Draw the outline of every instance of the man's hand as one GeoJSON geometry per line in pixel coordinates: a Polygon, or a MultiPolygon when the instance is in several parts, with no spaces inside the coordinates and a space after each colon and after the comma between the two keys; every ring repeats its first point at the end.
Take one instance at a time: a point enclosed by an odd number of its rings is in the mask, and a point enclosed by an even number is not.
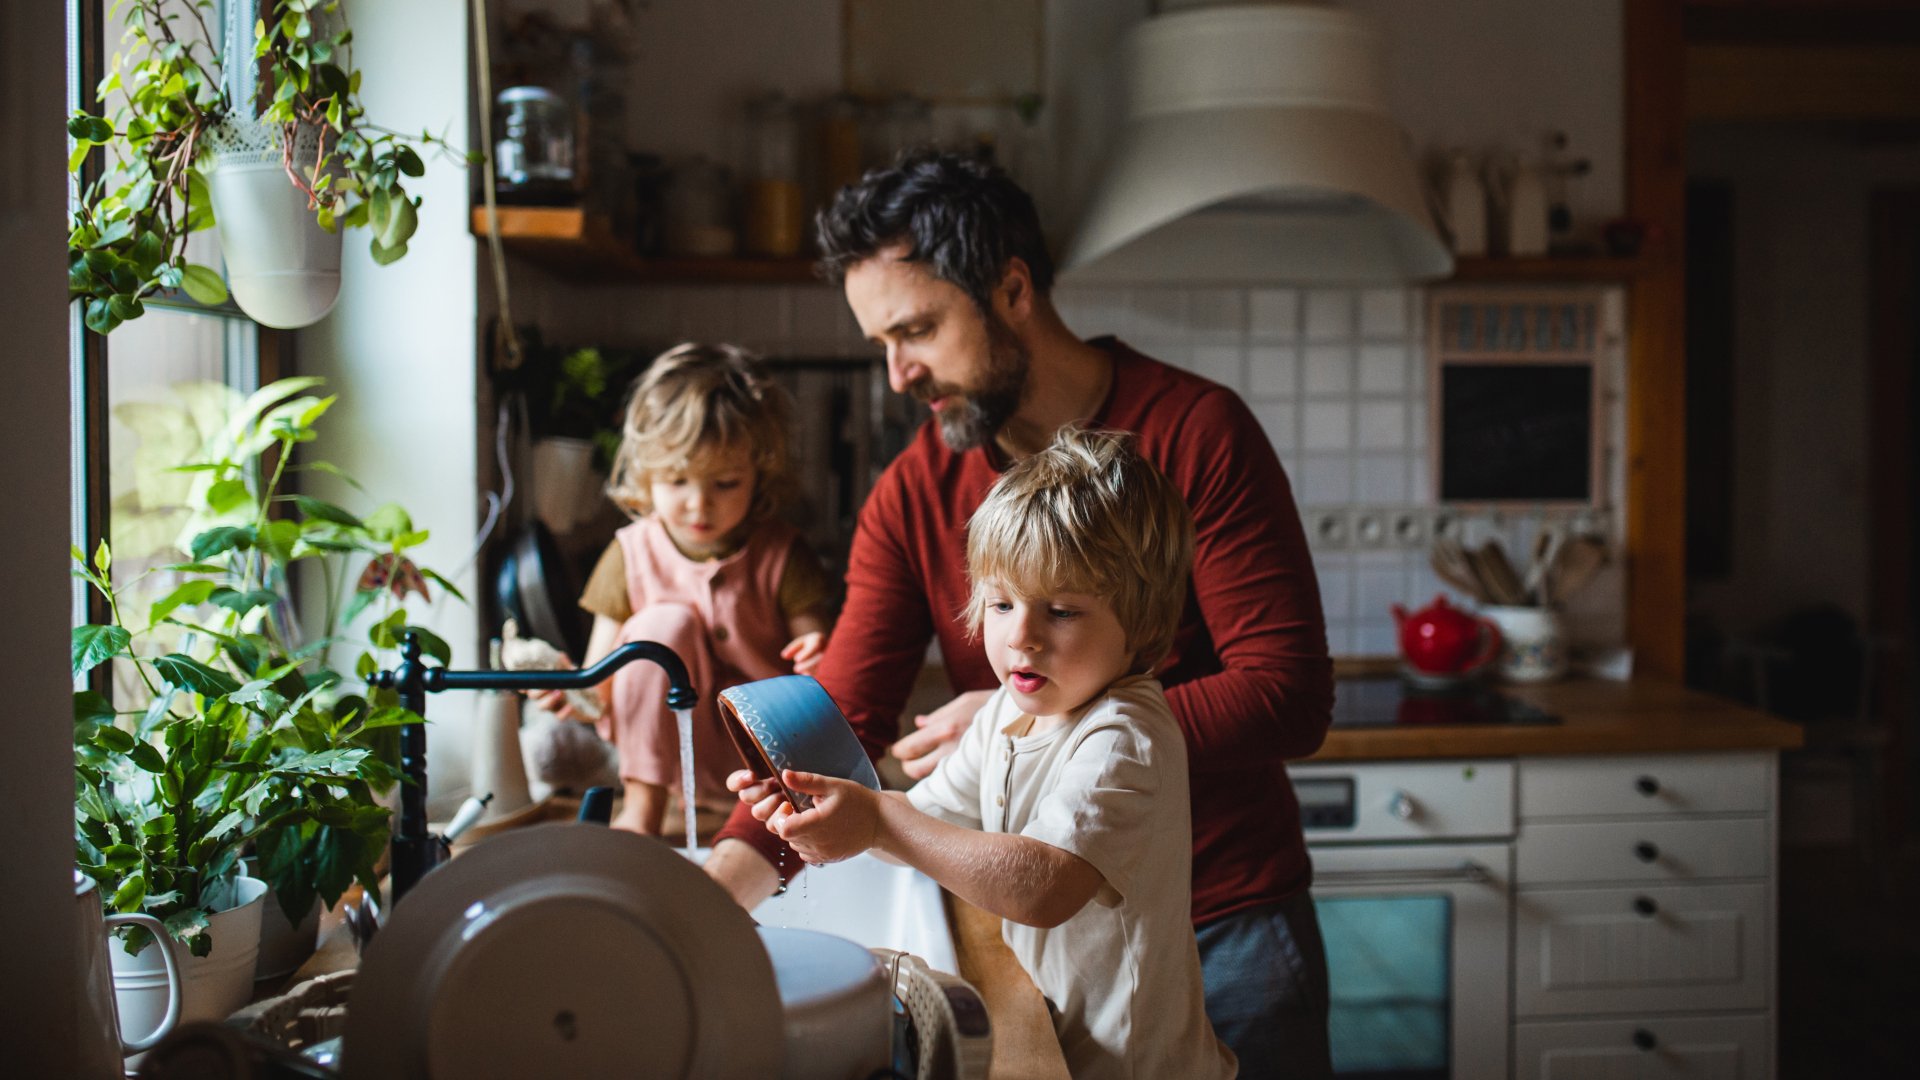
{"type": "Polygon", "coordinates": [[[820,630],[799,635],[787,644],[780,652],[781,657],[792,662],[795,674],[812,675],[818,667],[825,648],[826,634],[820,630]]]}
{"type": "Polygon", "coordinates": [[[901,763],[906,773],[916,779],[923,778],[932,772],[940,760],[953,751],[959,739],[969,728],[975,715],[993,694],[989,689],[964,693],[929,714],[916,716],[915,723],[918,730],[894,743],[890,751],[901,763]]]}
{"type": "Polygon", "coordinates": [[[879,837],[879,793],[853,782],[807,772],[783,770],[782,781],[790,790],[813,796],[812,808],[797,812],[783,800],[768,822],[768,827],[788,843],[807,863],[822,864],[841,861],[871,849],[879,837]]]}

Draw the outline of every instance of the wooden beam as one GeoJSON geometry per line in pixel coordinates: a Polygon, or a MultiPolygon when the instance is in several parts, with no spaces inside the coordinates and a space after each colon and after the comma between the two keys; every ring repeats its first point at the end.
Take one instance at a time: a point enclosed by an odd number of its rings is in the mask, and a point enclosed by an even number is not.
{"type": "Polygon", "coordinates": [[[1627,626],[1638,673],[1678,679],[1684,677],[1686,592],[1685,375],[1685,49],[1683,8],[1666,0],[1627,0],[1624,7],[1626,188],[1628,214],[1649,224],[1648,267],[1629,287],[1626,468],[1627,626]]]}
{"type": "Polygon", "coordinates": [[[1690,118],[1707,120],[1904,119],[1920,118],[1920,45],[1715,44],[1689,46],[1686,51],[1686,112],[1690,118]]]}

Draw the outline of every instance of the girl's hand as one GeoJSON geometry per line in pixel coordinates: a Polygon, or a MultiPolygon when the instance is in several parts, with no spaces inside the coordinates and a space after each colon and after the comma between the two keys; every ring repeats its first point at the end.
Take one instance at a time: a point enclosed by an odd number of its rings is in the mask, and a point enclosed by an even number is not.
{"type": "Polygon", "coordinates": [[[726,777],[726,787],[737,793],[741,802],[747,804],[756,820],[766,824],[781,806],[786,805],[783,793],[772,780],[758,780],[750,770],[737,770],[726,777]]]}
{"type": "Polygon", "coordinates": [[[817,668],[824,651],[826,636],[825,632],[815,631],[800,635],[787,644],[781,651],[781,658],[792,661],[795,674],[811,675],[817,668]]]}
{"type": "Polygon", "coordinates": [[[806,772],[784,770],[781,781],[792,790],[813,796],[813,807],[798,813],[784,800],[768,822],[769,828],[792,846],[803,859],[814,864],[838,862],[868,850],[876,844],[879,832],[879,794],[857,783],[806,772]]]}

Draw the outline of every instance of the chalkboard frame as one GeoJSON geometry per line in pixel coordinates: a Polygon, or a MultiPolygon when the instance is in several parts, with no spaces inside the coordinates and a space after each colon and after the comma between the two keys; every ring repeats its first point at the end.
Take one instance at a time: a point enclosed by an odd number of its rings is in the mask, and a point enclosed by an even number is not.
{"type": "Polygon", "coordinates": [[[1427,321],[1428,353],[1428,452],[1430,495],[1435,504],[1458,510],[1532,508],[1547,510],[1576,510],[1607,507],[1609,500],[1605,482],[1608,444],[1602,359],[1606,341],[1599,322],[1604,290],[1597,288],[1436,288],[1429,291],[1427,321]],[[1516,367],[1581,366],[1587,370],[1588,404],[1587,494],[1585,498],[1546,498],[1526,496],[1447,499],[1444,452],[1446,444],[1445,381],[1450,366],[1484,367],[1509,365],[1516,367]],[[1447,312],[1464,308],[1576,310],[1573,334],[1537,347],[1533,344],[1488,346],[1478,335],[1462,334],[1447,312]]]}

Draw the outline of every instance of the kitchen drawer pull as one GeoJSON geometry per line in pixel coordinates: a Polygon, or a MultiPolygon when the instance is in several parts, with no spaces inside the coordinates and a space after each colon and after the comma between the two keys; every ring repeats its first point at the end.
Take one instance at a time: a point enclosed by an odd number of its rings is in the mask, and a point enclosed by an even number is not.
{"type": "Polygon", "coordinates": [[[1362,871],[1327,871],[1314,873],[1314,885],[1332,887],[1414,885],[1460,881],[1485,884],[1492,880],[1491,873],[1475,862],[1467,862],[1454,867],[1419,869],[1362,871]]]}
{"type": "Polygon", "coordinates": [[[1641,841],[1635,844],[1633,851],[1636,858],[1641,862],[1650,864],[1656,861],[1660,855],[1660,851],[1656,844],[1646,841],[1641,841]]]}
{"type": "Polygon", "coordinates": [[[1649,775],[1642,775],[1636,779],[1634,786],[1641,795],[1649,797],[1657,795],[1660,790],[1660,785],[1657,779],[1649,775]]]}
{"type": "Polygon", "coordinates": [[[1633,1044],[1641,1051],[1653,1051],[1658,1045],[1658,1040],[1652,1032],[1643,1029],[1635,1029],[1631,1036],[1633,1044]]]}
{"type": "Polygon", "coordinates": [[[1658,913],[1658,906],[1654,900],[1644,896],[1635,898],[1633,902],[1633,908],[1635,912],[1644,917],[1652,917],[1658,913]]]}

